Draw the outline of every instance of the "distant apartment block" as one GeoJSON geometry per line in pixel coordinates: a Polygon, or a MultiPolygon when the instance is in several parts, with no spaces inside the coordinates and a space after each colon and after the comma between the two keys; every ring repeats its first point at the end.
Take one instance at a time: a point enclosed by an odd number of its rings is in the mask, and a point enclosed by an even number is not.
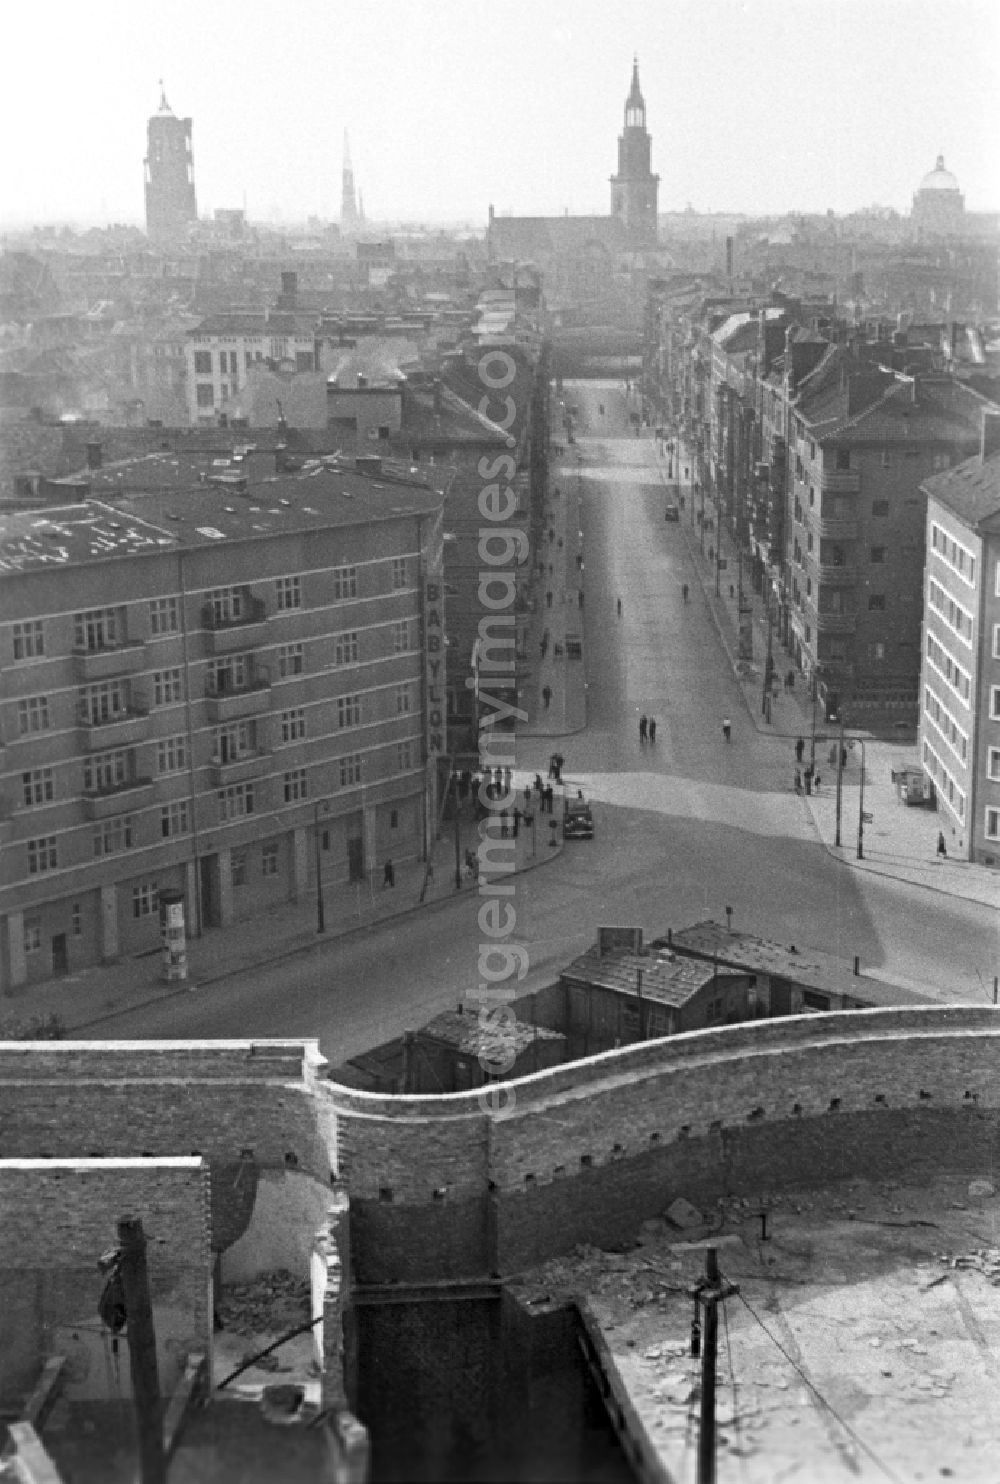
{"type": "MultiPolygon", "coordinates": [[[[188,416],[191,423],[217,424],[225,402],[245,388],[251,369],[255,367],[310,372],[318,369],[320,358],[314,331],[305,325],[305,317],[284,310],[267,313],[222,313],[209,317],[188,334],[186,352],[186,381],[188,416]]],[[[278,408],[271,408],[271,426],[278,421],[278,408]]]]}
{"type": "Polygon", "coordinates": [[[981,452],[949,472],[926,480],[927,516],[920,715],[920,745],[923,768],[934,783],[944,831],[952,854],[992,866],[1000,865],[1000,413],[984,413],[981,452]]]}
{"type": "Polygon", "coordinates": [[[240,461],[183,467],[181,457],[163,454],[91,471],[92,497],[67,506],[0,514],[0,574],[4,595],[0,642],[4,680],[0,711],[0,985],[4,990],[158,945],[158,894],[169,887],[183,892],[189,932],[221,926],[315,891],[317,860],[325,883],[363,882],[385,862],[423,856],[436,812],[436,757],[444,748],[443,684],[442,495],[425,484],[381,472],[380,481],[312,459],[295,475],[276,473],[274,456],[248,454],[240,461]]]}

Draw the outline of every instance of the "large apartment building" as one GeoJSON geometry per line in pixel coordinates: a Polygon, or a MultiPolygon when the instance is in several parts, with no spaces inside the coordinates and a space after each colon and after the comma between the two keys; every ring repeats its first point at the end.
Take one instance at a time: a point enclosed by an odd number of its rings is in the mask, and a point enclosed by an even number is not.
{"type": "Polygon", "coordinates": [[[309,460],[295,473],[277,473],[275,457],[247,450],[241,458],[196,462],[168,452],[89,471],[90,496],[58,507],[0,514],[0,665],[0,989],[157,946],[159,893],[168,887],[183,893],[190,932],[226,924],[315,889],[317,861],[325,883],[362,880],[379,865],[425,854],[435,813],[436,757],[444,750],[442,494],[408,471],[367,459],[364,474],[331,460],[309,460]]]}
{"type": "Polygon", "coordinates": [[[927,514],[921,685],[920,745],[923,768],[934,783],[943,828],[952,854],[991,866],[1000,865],[1000,413],[984,413],[980,452],[954,469],[925,481],[927,514]]]}
{"type": "MultiPolygon", "coordinates": [[[[262,366],[308,372],[319,369],[320,355],[312,318],[288,310],[213,314],[189,332],[186,353],[186,387],[188,418],[192,424],[216,424],[226,402],[245,388],[251,369],[262,366]]],[[[272,407],[271,426],[276,420],[279,411],[272,407]]]]}

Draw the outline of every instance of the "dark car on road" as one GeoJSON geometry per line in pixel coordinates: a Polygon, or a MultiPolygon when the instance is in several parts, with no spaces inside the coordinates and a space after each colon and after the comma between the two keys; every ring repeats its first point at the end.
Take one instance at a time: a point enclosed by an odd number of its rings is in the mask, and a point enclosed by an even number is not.
{"type": "Polygon", "coordinates": [[[679,506],[674,502],[668,502],[665,507],[664,518],[666,522],[679,522],[680,518],[679,506]]]}
{"type": "Polygon", "coordinates": [[[563,838],[567,840],[572,839],[594,839],[594,824],[590,803],[585,799],[578,796],[574,798],[567,798],[564,803],[563,826],[563,838]]]}

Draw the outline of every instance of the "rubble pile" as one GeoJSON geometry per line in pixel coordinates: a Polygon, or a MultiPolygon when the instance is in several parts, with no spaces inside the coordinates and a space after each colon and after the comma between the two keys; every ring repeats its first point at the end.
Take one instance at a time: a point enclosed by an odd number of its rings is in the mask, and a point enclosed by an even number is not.
{"type": "Polygon", "coordinates": [[[311,1316],[311,1292],[309,1279],[297,1278],[284,1268],[260,1275],[248,1283],[224,1284],[216,1306],[224,1330],[234,1334],[249,1337],[265,1334],[279,1334],[308,1321],[311,1316]]]}

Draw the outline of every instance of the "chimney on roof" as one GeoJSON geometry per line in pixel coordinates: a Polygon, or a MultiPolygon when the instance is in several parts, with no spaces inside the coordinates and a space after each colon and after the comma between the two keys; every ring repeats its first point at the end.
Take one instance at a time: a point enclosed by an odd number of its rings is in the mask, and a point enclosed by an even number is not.
{"type": "Polygon", "coordinates": [[[91,470],[101,469],[102,465],[102,443],[97,440],[87,441],[86,448],[86,460],[87,468],[91,470]]]}
{"type": "Polygon", "coordinates": [[[984,408],[982,414],[980,458],[983,462],[1000,452],[1000,412],[984,408]]]}
{"type": "Polygon", "coordinates": [[[726,236],[726,276],[731,281],[733,277],[734,267],[734,238],[731,236],[726,236]]]}

